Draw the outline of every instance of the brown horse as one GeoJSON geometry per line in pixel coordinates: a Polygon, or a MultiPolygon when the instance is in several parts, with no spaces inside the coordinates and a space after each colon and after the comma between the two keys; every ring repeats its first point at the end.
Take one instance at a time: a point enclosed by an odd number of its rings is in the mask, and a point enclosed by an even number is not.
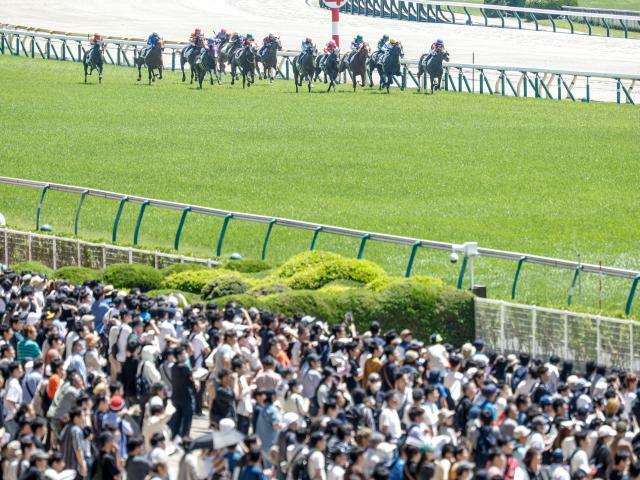
{"type": "Polygon", "coordinates": [[[349,71],[352,81],[354,92],[356,91],[357,77],[361,76],[361,87],[365,87],[366,83],[368,61],[370,53],[370,49],[368,43],[365,42],[352,57],[351,61],[347,61],[350,54],[345,54],[342,59],[340,66],[340,72],[347,70],[349,71]]]}

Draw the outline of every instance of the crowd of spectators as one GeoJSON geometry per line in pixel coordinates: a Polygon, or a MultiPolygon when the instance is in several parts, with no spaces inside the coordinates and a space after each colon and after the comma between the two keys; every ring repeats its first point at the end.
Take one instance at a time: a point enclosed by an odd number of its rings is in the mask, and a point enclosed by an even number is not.
{"type": "Polygon", "coordinates": [[[633,372],[590,364],[581,369],[557,357],[534,359],[525,353],[504,356],[487,351],[482,340],[457,346],[447,345],[438,332],[413,332],[403,328],[401,315],[394,319],[397,329],[385,333],[375,321],[358,332],[351,313],[340,323],[329,325],[318,319],[300,314],[292,317],[229,303],[189,304],[181,294],[150,298],[135,288],[125,292],[95,281],[78,286],[8,269],[0,273],[0,410],[1,480],[108,480],[128,478],[132,480],[278,479],[283,480],[429,480],[505,479],[509,480],[640,479],[640,454],[638,378],[633,372]],[[206,419],[214,435],[209,446],[191,437],[194,416],[206,419]],[[230,444],[216,444],[239,431],[243,440],[230,444]]]}

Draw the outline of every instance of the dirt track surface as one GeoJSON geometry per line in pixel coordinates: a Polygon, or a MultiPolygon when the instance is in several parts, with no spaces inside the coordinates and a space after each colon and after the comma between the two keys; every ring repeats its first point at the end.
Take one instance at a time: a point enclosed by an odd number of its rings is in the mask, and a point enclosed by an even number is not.
{"type": "MultiPolygon", "coordinates": [[[[0,0],[0,22],[84,33],[96,31],[108,35],[144,37],[154,30],[169,40],[186,40],[190,31],[199,25],[207,34],[222,27],[230,31],[251,32],[257,39],[270,32],[280,35],[285,49],[298,49],[303,37],[310,35],[319,45],[329,40],[331,31],[330,12],[315,6],[313,0],[249,0],[217,0],[199,1],[189,0],[132,2],[127,0],[0,0]]],[[[342,14],[341,19],[341,33],[344,44],[358,32],[374,45],[383,32],[395,37],[404,43],[406,58],[417,58],[435,38],[443,38],[451,55],[451,62],[470,64],[475,53],[475,63],[483,64],[626,73],[640,73],[640,40],[618,39],[559,33],[527,31],[457,25],[425,24],[394,20],[367,18],[342,14]]]]}

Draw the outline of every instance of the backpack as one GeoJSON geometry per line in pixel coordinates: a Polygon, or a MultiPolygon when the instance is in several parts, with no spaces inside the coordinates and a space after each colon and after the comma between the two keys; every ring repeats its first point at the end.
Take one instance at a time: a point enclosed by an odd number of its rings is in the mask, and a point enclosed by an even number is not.
{"type": "Polygon", "coordinates": [[[485,463],[489,456],[489,452],[497,445],[497,440],[496,435],[494,431],[491,427],[480,427],[475,452],[476,463],[483,464],[485,463]]]}
{"type": "Polygon", "coordinates": [[[140,370],[136,377],[136,391],[138,395],[142,398],[146,398],[149,396],[151,387],[150,383],[144,375],[144,367],[146,362],[142,362],[140,370]]]}
{"type": "Polygon", "coordinates": [[[364,406],[360,404],[361,405],[355,405],[350,408],[345,412],[345,416],[348,422],[352,425],[355,430],[360,426],[360,422],[362,421],[363,416],[362,410],[364,406]]]}
{"type": "Polygon", "coordinates": [[[514,373],[512,378],[511,385],[513,391],[514,391],[518,388],[517,387],[521,381],[526,379],[528,375],[528,367],[524,367],[522,366],[518,368],[517,368],[514,373]]]}
{"type": "Polygon", "coordinates": [[[308,469],[310,457],[314,450],[309,451],[306,455],[300,455],[301,450],[294,459],[292,463],[291,470],[292,478],[295,480],[311,480],[308,469]]]}

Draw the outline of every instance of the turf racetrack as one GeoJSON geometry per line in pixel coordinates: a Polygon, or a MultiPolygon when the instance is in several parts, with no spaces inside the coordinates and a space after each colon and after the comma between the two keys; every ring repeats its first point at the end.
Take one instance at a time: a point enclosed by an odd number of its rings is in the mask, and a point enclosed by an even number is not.
{"type": "MultiPolygon", "coordinates": [[[[352,93],[350,86],[340,85],[336,94],[324,94],[325,84],[316,84],[313,93],[294,93],[293,82],[259,83],[244,91],[239,85],[208,86],[202,92],[180,82],[179,74],[166,73],[166,79],[151,86],[136,82],[137,71],[107,66],[102,86],[94,77],[84,86],[81,64],[38,61],[0,56],[0,169],[2,175],[78,185],[182,202],[452,242],[478,241],[482,246],[534,253],[608,265],[639,269],[639,225],[640,112],[639,107],[441,93],[432,96],[394,89],[390,95],[367,89],[352,93]]],[[[524,265],[517,300],[563,305],[574,272],[524,265]]],[[[0,209],[12,226],[33,228],[39,191],[0,186],[0,209]]],[[[186,223],[181,246],[185,252],[211,256],[215,250],[221,220],[190,215],[186,223]]],[[[82,238],[110,238],[117,203],[91,198],[86,201],[79,227],[82,238]]],[[[150,209],[145,213],[140,244],[171,247],[180,212],[150,209]]],[[[56,232],[71,233],[78,197],[50,191],[43,207],[42,222],[51,224],[56,232]]],[[[231,222],[225,243],[225,254],[237,251],[248,257],[259,255],[266,226],[231,222]]],[[[490,295],[508,298],[515,264],[482,259],[477,262],[477,281],[488,286],[490,295]]],[[[312,233],[275,228],[267,258],[278,262],[308,247],[312,233]]],[[[453,283],[460,265],[451,266],[445,253],[420,250],[414,273],[438,275],[453,283]]],[[[395,273],[403,273],[410,249],[370,242],[365,255],[395,273]]],[[[622,309],[631,282],[603,278],[604,301],[609,309],[622,309]]],[[[320,235],[318,247],[354,256],[360,241],[320,235]]],[[[599,278],[583,274],[582,306],[598,307],[599,278]]],[[[118,240],[130,244],[138,207],[125,207],[118,240]]]]}

